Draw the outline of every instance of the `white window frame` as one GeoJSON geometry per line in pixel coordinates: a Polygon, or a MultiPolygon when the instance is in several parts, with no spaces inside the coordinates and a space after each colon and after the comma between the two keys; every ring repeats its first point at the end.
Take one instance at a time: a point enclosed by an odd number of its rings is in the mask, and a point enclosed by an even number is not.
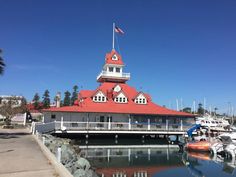
{"type": "Polygon", "coordinates": [[[134,102],[137,104],[147,104],[147,98],[141,93],[139,94],[138,95],[135,99],[134,102]]]}
{"type": "Polygon", "coordinates": [[[97,94],[93,96],[93,101],[96,102],[106,102],[107,100],[106,96],[100,91],[98,92],[97,93],[97,94]]]}

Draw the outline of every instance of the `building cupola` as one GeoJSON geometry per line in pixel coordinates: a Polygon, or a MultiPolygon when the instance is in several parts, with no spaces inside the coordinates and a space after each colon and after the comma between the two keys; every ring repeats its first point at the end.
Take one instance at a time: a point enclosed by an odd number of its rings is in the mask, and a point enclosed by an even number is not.
{"type": "Polygon", "coordinates": [[[123,70],[124,64],[122,60],[122,58],[115,50],[113,48],[111,52],[106,54],[105,60],[105,64],[103,67],[103,68],[102,72],[98,75],[97,80],[99,82],[111,82],[124,83],[130,79],[130,73],[124,73],[123,70]]]}

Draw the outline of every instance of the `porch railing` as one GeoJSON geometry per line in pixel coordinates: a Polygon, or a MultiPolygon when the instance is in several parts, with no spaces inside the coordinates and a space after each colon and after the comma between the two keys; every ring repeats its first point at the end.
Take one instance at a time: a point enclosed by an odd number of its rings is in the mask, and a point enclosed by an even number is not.
{"type": "Polygon", "coordinates": [[[75,130],[73,131],[80,130],[95,130],[106,131],[110,130],[125,131],[185,131],[189,129],[192,125],[193,124],[185,124],[181,123],[177,124],[168,123],[168,121],[165,123],[142,123],[122,122],[80,122],[60,121],[56,121],[55,124],[55,129],[58,130],[75,130]]]}

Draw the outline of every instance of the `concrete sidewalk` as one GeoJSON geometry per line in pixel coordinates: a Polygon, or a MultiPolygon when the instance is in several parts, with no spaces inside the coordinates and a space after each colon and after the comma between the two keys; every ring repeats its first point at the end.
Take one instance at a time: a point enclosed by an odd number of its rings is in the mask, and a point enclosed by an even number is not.
{"type": "Polygon", "coordinates": [[[31,134],[28,133],[28,130],[24,129],[0,129],[0,177],[59,177],[55,171],[53,167],[44,155],[41,150],[37,143],[34,139],[31,134]]]}

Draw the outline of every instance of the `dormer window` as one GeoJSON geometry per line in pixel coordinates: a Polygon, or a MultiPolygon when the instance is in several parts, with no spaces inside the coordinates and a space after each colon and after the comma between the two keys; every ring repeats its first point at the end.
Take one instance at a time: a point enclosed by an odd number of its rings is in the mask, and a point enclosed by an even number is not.
{"type": "Polygon", "coordinates": [[[93,101],[96,102],[106,102],[107,100],[106,96],[100,91],[96,93],[97,94],[93,96],[93,101]]]}
{"type": "Polygon", "coordinates": [[[118,58],[116,54],[115,54],[112,56],[112,60],[118,60],[118,58]]]}
{"type": "Polygon", "coordinates": [[[118,94],[114,100],[116,103],[127,103],[128,101],[128,99],[122,92],[118,94]]]}
{"type": "Polygon", "coordinates": [[[147,104],[147,100],[145,96],[141,93],[135,98],[134,102],[137,104],[147,104]]]}

